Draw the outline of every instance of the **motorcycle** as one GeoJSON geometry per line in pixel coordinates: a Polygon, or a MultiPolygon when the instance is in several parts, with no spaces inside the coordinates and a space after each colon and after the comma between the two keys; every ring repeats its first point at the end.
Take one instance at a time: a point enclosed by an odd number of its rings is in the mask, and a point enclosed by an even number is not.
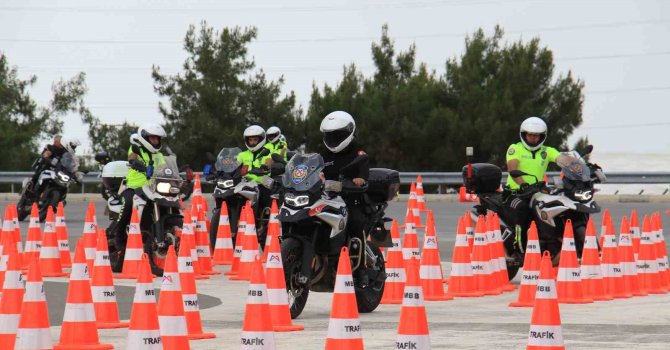
{"type": "MultiPolygon", "coordinates": [[[[270,214],[270,208],[257,208],[258,199],[262,190],[270,191],[270,197],[279,198],[281,181],[277,181],[276,177],[283,172],[282,158],[272,157],[275,161],[271,167],[269,174],[267,170],[257,169],[251,169],[248,173],[263,176],[261,183],[248,180],[244,177],[242,164],[236,158],[242,150],[236,148],[224,148],[219,152],[214,166],[215,172],[211,173],[211,166],[206,166],[204,172],[207,180],[215,185],[213,195],[216,205],[212,212],[212,220],[210,226],[210,240],[213,250],[216,240],[220,211],[223,202],[225,202],[228,210],[229,221],[234,245],[237,232],[240,212],[244,204],[249,201],[255,210],[258,241],[261,247],[265,245],[266,232],[270,214]]],[[[208,158],[214,158],[209,153],[208,158]]]]}
{"type": "MultiPolygon", "coordinates": [[[[541,249],[550,251],[552,257],[557,257],[560,252],[566,221],[570,220],[572,224],[578,258],[581,258],[587,225],[590,215],[600,212],[601,208],[594,199],[595,190],[594,185],[605,181],[606,177],[598,165],[586,162],[577,151],[561,152],[556,161],[557,165],[561,168],[562,178],[555,178],[555,185],[551,186],[535,177],[535,183],[513,195],[505,195],[497,191],[500,186],[502,172],[500,168],[492,164],[483,163],[469,164],[463,168],[463,175],[468,191],[476,193],[480,200],[480,204],[474,206],[470,216],[476,221],[480,215],[486,215],[488,210],[499,214],[502,238],[506,256],[508,276],[511,281],[523,265],[527,235],[519,226],[511,227],[507,224],[513,214],[509,208],[509,203],[517,197],[530,198],[530,206],[540,237],[553,237],[552,239],[540,240],[541,249]]],[[[511,170],[510,175],[514,178],[525,176],[533,176],[519,170],[511,170]]],[[[589,154],[594,148],[590,145],[584,155],[589,154]]]]}
{"type": "Polygon", "coordinates": [[[36,202],[39,210],[39,218],[42,223],[46,218],[48,207],[52,207],[55,213],[59,202],[66,204],[66,199],[69,187],[74,183],[78,183],[77,174],[79,163],[70,152],[65,152],[56,165],[50,165],[40,173],[36,184],[31,185],[32,190],[28,190],[28,183],[32,178],[24,178],[20,199],[17,204],[18,221],[23,221],[30,213],[32,208],[32,204],[36,202]]]}
{"type": "MultiPolygon", "coordinates": [[[[358,311],[364,313],[371,312],[377,308],[383,294],[386,276],[384,259],[378,247],[388,247],[392,245],[389,232],[385,225],[390,219],[385,217],[385,209],[398,192],[399,176],[397,171],[386,169],[370,169],[369,181],[363,186],[356,186],[351,180],[323,181],[322,169],[326,166],[320,154],[297,154],[289,161],[282,179],[284,190],[284,198],[278,217],[282,227],[281,249],[291,317],[297,318],[304,309],[310,292],[333,292],[341,247],[349,247],[358,311]],[[364,231],[364,237],[371,238],[369,242],[356,237],[349,237],[346,231],[348,212],[340,193],[361,193],[368,217],[364,231]]],[[[368,155],[360,155],[348,167],[366,159],[368,155]]]]}
{"type": "MultiPolygon", "coordinates": [[[[183,217],[180,213],[179,196],[181,192],[183,179],[179,175],[175,155],[164,156],[165,162],[155,167],[147,184],[140,188],[136,189],[133,199],[133,208],[137,210],[140,221],[140,229],[145,252],[149,257],[152,273],[162,276],[165,259],[169,246],[173,245],[178,251],[179,241],[176,230],[181,228],[183,223],[183,217]]],[[[110,244],[110,257],[112,269],[116,272],[122,271],[124,254],[118,254],[115,244],[110,244]]],[[[114,232],[111,226],[107,229],[109,242],[114,242],[114,237],[109,233],[114,232]]],[[[118,214],[122,206],[119,202],[115,208],[109,212],[118,214]]],[[[123,180],[119,190],[119,194],[126,188],[123,180]]],[[[106,178],[103,170],[103,181],[108,179],[112,182],[119,179],[106,178]]],[[[119,162],[110,162],[107,166],[119,162]]],[[[111,225],[116,225],[116,221],[112,221],[111,225]]],[[[128,168],[126,163],[126,173],[128,168]]],[[[119,165],[114,165],[120,169],[119,165]]]]}

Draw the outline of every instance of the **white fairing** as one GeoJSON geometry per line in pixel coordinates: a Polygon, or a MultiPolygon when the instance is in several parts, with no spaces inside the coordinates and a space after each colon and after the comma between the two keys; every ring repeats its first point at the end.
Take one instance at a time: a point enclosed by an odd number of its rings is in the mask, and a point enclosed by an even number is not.
{"type": "Polygon", "coordinates": [[[534,194],[531,200],[531,207],[536,211],[535,216],[552,227],[556,227],[554,218],[558,216],[562,213],[568,210],[576,210],[575,202],[567,197],[562,195],[553,195],[539,192],[534,194]],[[544,203],[556,202],[554,201],[559,201],[562,205],[550,207],[543,207],[544,203]]]}
{"type": "MultiPolygon", "coordinates": [[[[340,215],[328,212],[324,212],[323,209],[318,213],[314,215],[331,227],[330,239],[331,238],[335,237],[345,232],[348,214],[345,208],[344,213],[344,215],[340,215]]],[[[311,210],[311,209],[323,206],[332,208],[340,210],[347,207],[341,197],[338,196],[332,199],[320,199],[310,206],[297,209],[293,209],[283,204],[281,210],[287,210],[292,216],[300,210],[311,210]]]]}
{"type": "Polygon", "coordinates": [[[253,181],[244,180],[239,183],[233,188],[234,193],[239,194],[251,202],[252,205],[254,205],[258,198],[258,184],[253,181]]]}
{"type": "Polygon", "coordinates": [[[52,170],[44,170],[40,175],[38,179],[38,184],[41,186],[44,181],[49,180],[55,179],[56,175],[56,173],[52,170]]]}

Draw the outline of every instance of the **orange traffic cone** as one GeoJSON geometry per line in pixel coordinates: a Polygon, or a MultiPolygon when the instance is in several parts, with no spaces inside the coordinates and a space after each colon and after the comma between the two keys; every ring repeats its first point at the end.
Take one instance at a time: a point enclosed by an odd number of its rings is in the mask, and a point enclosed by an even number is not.
{"type": "Polygon", "coordinates": [[[91,280],[91,288],[93,297],[97,326],[99,329],[120,328],[128,327],[129,322],[120,322],[111,268],[106,236],[104,230],[100,230],[97,240],[97,244],[95,257],[91,280]]]}
{"type": "Polygon", "coordinates": [[[231,265],[234,253],[233,245],[227,206],[226,202],[224,200],[221,205],[217,234],[217,235],[213,257],[213,265],[231,265]]]}
{"type": "Polygon", "coordinates": [[[420,253],[418,245],[418,240],[414,218],[410,210],[407,211],[404,228],[404,232],[402,244],[402,248],[403,258],[406,260],[413,258],[420,259],[420,253]]]}
{"type": "Polygon", "coordinates": [[[183,299],[181,289],[180,277],[177,266],[177,259],[174,247],[171,245],[168,249],[165,265],[164,273],[162,280],[158,305],[158,312],[160,329],[163,345],[165,350],[186,350],[190,349],[189,341],[185,316],[183,299]]]}
{"type": "Polygon", "coordinates": [[[383,295],[380,304],[400,304],[402,301],[406,275],[405,274],[402,252],[400,245],[400,235],[397,221],[393,220],[391,231],[391,236],[393,245],[388,249],[386,265],[386,278],[383,295]]]}
{"type": "Polygon", "coordinates": [[[263,260],[267,260],[267,247],[269,247],[269,244],[273,235],[279,237],[280,233],[280,224],[278,220],[278,209],[277,205],[276,200],[273,199],[268,224],[267,231],[266,240],[265,244],[263,248],[263,260]]]}
{"type": "Polygon", "coordinates": [[[460,297],[473,297],[482,296],[483,292],[477,291],[475,284],[470,254],[470,249],[468,245],[464,224],[464,218],[459,216],[451,267],[451,272],[448,281],[448,295],[460,297]]]}
{"type": "Polygon", "coordinates": [[[528,307],[534,305],[537,284],[539,278],[541,258],[539,241],[537,229],[535,222],[532,221],[528,233],[522,276],[518,296],[518,300],[509,304],[510,307],[528,307]]]}
{"type": "Polygon", "coordinates": [[[587,225],[585,238],[580,269],[580,275],[582,282],[582,289],[585,297],[596,301],[611,300],[612,296],[607,294],[603,282],[602,269],[593,219],[589,219],[587,225]]]}
{"type": "Polygon", "coordinates": [[[62,268],[70,268],[72,264],[70,253],[69,241],[64,212],[63,201],[58,203],[56,218],[56,231],[58,243],[58,247],[60,258],[62,268]]]}
{"type": "Polygon", "coordinates": [[[647,295],[641,292],[639,287],[637,271],[634,255],[631,235],[631,231],[627,217],[623,215],[621,223],[618,248],[618,255],[621,266],[623,278],[623,285],[625,293],[635,296],[647,295]]]}
{"type": "MultiPolygon", "coordinates": [[[[5,236],[11,236],[14,241],[14,224],[12,218],[12,212],[11,205],[9,205],[5,207],[4,216],[4,218],[2,222],[2,227],[1,236],[0,238],[4,239],[5,236]]],[[[19,249],[18,246],[17,249],[19,249]]]]}
{"type": "Polygon", "coordinates": [[[2,287],[8,266],[8,262],[10,249],[9,244],[14,246],[12,251],[15,251],[15,245],[13,241],[13,234],[11,235],[1,235],[0,238],[0,296],[1,298],[2,287]]]}
{"type": "Polygon", "coordinates": [[[196,233],[196,241],[198,257],[198,261],[200,266],[200,273],[206,275],[216,275],[221,274],[221,272],[213,270],[212,259],[210,250],[211,244],[209,238],[209,232],[206,225],[205,214],[203,210],[198,210],[197,214],[196,233]]]}
{"type": "Polygon", "coordinates": [[[424,302],[423,293],[418,274],[418,261],[415,259],[411,259],[405,262],[407,273],[407,283],[405,287],[403,302],[401,309],[396,341],[396,349],[423,349],[427,350],[431,349],[430,338],[427,319],[424,302]]]}
{"type": "Polygon", "coordinates": [[[408,202],[408,206],[407,211],[410,212],[413,217],[413,222],[415,226],[415,229],[421,229],[425,227],[421,223],[421,219],[417,201],[415,184],[416,183],[412,182],[408,202]]]}
{"type": "Polygon", "coordinates": [[[264,273],[262,264],[258,255],[256,255],[252,264],[252,269],[244,318],[241,339],[241,349],[246,350],[275,350],[275,345],[272,321],[270,315],[270,311],[264,273]]]}
{"type": "Polygon", "coordinates": [[[669,271],[668,268],[668,262],[665,241],[663,237],[662,229],[662,225],[660,221],[660,213],[654,213],[651,218],[652,229],[653,233],[653,237],[655,244],[657,261],[659,268],[659,278],[661,287],[667,290],[670,288],[670,276],[668,276],[669,271]]]}
{"type": "Polygon", "coordinates": [[[444,286],[439,253],[435,232],[434,225],[429,225],[429,222],[427,221],[420,266],[420,281],[425,294],[425,300],[431,301],[446,300],[452,300],[454,296],[448,295],[444,292],[444,286]]]}
{"type": "Polygon", "coordinates": [[[549,252],[545,251],[542,257],[539,279],[537,283],[537,290],[535,298],[528,337],[528,341],[527,350],[554,350],[565,349],[563,341],[560,313],[557,297],[551,258],[549,252]]]}
{"type": "Polygon", "coordinates": [[[54,346],[55,350],[59,349],[102,350],[115,348],[110,344],[100,344],[96,324],[95,312],[92,299],[91,288],[89,281],[88,270],[85,259],[85,254],[82,239],[77,242],[75,249],[74,263],[70,277],[63,321],[60,336],[60,343],[54,346]]]}
{"type": "Polygon", "coordinates": [[[30,214],[28,232],[23,255],[23,269],[26,270],[33,261],[39,259],[42,241],[42,237],[39,220],[39,212],[36,203],[33,203],[32,209],[30,214]]]}
{"type": "Polygon", "coordinates": [[[483,215],[480,215],[476,225],[475,232],[474,246],[471,259],[474,278],[477,290],[482,292],[486,295],[497,295],[502,293],[502,290],[495,287],[492,272],[490,253],[487,242],[486,227],[487,226],[486,221],[483,215]]]}
{"type": "Polygon", "coordinates": [[[459,189],[459,202],[470,202],[469,198],[469,194],[468,194],[466,189],[465,186],[460,186],[459,189]]]}
{"type": "Polygon", "coordinates": [[[143,254],[140,261],[138,278],[136,282],[134,298],[131,313],[126,348],[131,349],[163,350],[163,345],[161,340],[158,316],[156,304],[155,291],[153,284],[153,276],[150,269],[148,256],[143,254]]]}
{"type": "MultiPolygon", "coordinates": [[[[364,348],[360,328],[360,324],[350,262],[349,254],[347,248],[343,247],[340,254],[338,265],[332,304],[327,337],[325,347],[326,350],[356,350],[364,348]]],[[[419,285],[417,280],[414,284],[419,285]]]]}
{"type": "MultiPolygon", "coordinates": [[[[23,300],[25,289],[24,285],[25,277],[21,271],[21,260],[15,246],[3,248],[3,254],[8,253],[7,265],[7,269],[4,280],[2,298],[0,298],[0,349],[14,349],[23,300]]],[[[4,236],[5,241],[13,243],[13,232],[11,236],[4,236]]]]}
{"type": "Polygon", "coordinates": [[[113,278],[118,279],[137,279],[139,272],[139,265],[144,251],[138,213],[134,207],[131,214],[131,219],[128,228],[127,241],[122,270],[120,274],[113,275],[113,278]]]}
{"type": "Polygon", "coordinates": [[[652,237],[651,224],[649,217],[645,215],[643,220],[640,245],[640,249],[637,261],[637,269],[641,291],[651,294],[663,294],[667,291],[661,287],[660,280],[658,274],[658,265],[655,254],[655,248],[652,237]]]}
{"type": "Polygon", "coordinates": [[[63,272],[60,262],[60,254],[58,248],[58,243],[53,210],[51,206],[48,207],[47,215],[44,227],[44,233],[40,251],[39,260],[40,265],[43,277],[63,277],[69,275],[63,272]]]}
{"type": "Polygon", "coordinates": [[[630,226],[630,232],[632,237],[632,241],[634,256],[637,261],[639,252],[641,235],[640,234],[640,228],[638,215],[636,210],[634,208],[631,213],[630,226]]]}
{"type": "Polygon", "coordinates": [[[38,260],[34,259],[30,264],[27,279],[25,285],[25,292],[22,303],[16,339],[15,349],[52,349],[52,340],[50,332],[50,326],[48,314],[48,309],[43,282],[39,265],[38,260]]]}
{"type": "Polygon", "coordinates": [[[603,213],[601,225],[601,227],[599,239],[599,247],[603,248],[604,242],[604,238],[607,233],[607,228],[609,224],[612,224],[612,220],[608,209],[605,209],[603,213]]]}
{"type": "Polygon", "coordinates": [[[12,226],[14,230],[14,240],[17,246],[17,250],[21,255],[24,251],[23,242],[19,223],[18,218],[18,214],[16,204],[11,204],[11,214],[12,226]]]}
{"type": "Polygon", "coordinates": [[[202,327],[197,291],[191,257],[191,247],[190,249],[191,240],[186,240],[181,243],[178,259],[178,266],[184,310],[189,339],[207,339],[217,337],[212,333],[204,333],[202,327]]]}
{"type": "Polygon", "coordinates": [[[507,268],[507,264],[504,245],[502,235],[499,217],[497,213],[493,213],[492,217],[493,221],[493,229],[495,244],[495,249],[498,260],[499,273],[499,277],[501,285],[502,291],[514,291],[517,287],[511,283],[507,268]]]}
{"type": "Polygon", "coordinates": [[[245,233],[242,253],[241,252],[239,263],[239,273],[236,275],[229,278],[232,280],[249,280],[251,277],[251,272],[253,265],[255,256],[258,255],[259,250],[256,232],[256,228],[254,219],[254,215],[249,206],[246,217],[245,233]]]}
{"type": "MultiPolygon", "coordinates": [[[[91,201],[87,209],[86,218],[84,224],[83,232],[82,236],[85,250],[85,255],[89,271],[93,271],[93,265],[96,258],[97,234],[97,224],[95,218],[95,207],[91,201]]],[[[90,275],[93,277],[93,274],[90,275]]]]}
{"type": "Polygon", "coordinates": [[[465,212],[464,217],[463,215],[464,221],[464,225],[468,244],[470,251],[471,252],[472,252],[474,245],[474,226],[472,222],[472,218],[469,212],[465,212]]]}
{"type": "Polygon", "coordinates": [[[239,267],[240,259],[243,249],[244,242],[244,238],[246,234],[246,214],[247,216],[246,203],[240,210],[235,240],[233,259],[230,270],[223,274],[225,275],[232,276],[238,275],[239,271],[239,267]]]}
{"type": "Polygon", "coordinates": [[[605,287],[606,293],[616,298],[627,298],[632,297],[632,294],[626,293],[624,289],[622,269],[620,263],[618,255],[617,241],[615,236],[611,217],[608,221],[603,242],[602,259],[603,283],[605,287]]]}
{"type": "Polygon", "coordinates": [[[191,247],[191,255],[194,272],[196,279],[209,279],[209,276],[203,275],[198,258],[195,229],[195,223],[193,222],[191,208],[186,208],[184,216],[183,230],[181,240],[191,240],[191,244],[188,245],[191,247]]]}
{"type": "Polygon", "coordinates": [[[299,325],[292,324],[288,301],[288,296],[286,288],[284,272],[278,235],[272,235],[271,241],[267,244],[266,279],[270,313],[272,321],[273,329],[278,332],[303,330],[305,326],[299,325]]]}
{"type": "Polygon", "coordinates": [[[427,211],[425,200],[425,196],[423,188],[422,180],[422,176],[418,175],[416,183],[416,192],[418,209],[423,212],[427,211]]]}
{"type": "Polygon", "coordinates": [[[203,205],[201,204],[203,200],[202,191],[200,177],[199,173],[195,173],[194,185],[192,195],[192,202],[197,205],[203,205]]]}
{"type": "Polygon", "coordinates": [[[580,268],[577,259],[572,222],[569,218],[566,222],[564,232],[557,277],[556,286],[558,302],[563,303],[577,304],[586,303],[590,303],[593,301],[584,295],[580,275],[580,268]]]}
{"type": "Polygon", "coordinates": [[[484,249],[488,249],[489,253],[490,261],[490,270],[492,282],[493,287],[502,291],[503,283],[507,282],[507,275],[504,281],[500,278],[501,267],[499,266],[499,262],[497,249],[496,245],[494,228],[493,221],[493,217],[490,211],[485,217],[486,229],[485,233],[486,235],[487,247],[484,249]]]}

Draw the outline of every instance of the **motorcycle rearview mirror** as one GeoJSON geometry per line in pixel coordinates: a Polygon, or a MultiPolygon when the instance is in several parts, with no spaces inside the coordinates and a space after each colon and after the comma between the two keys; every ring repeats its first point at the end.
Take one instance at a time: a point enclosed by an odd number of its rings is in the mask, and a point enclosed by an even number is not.
{"type": "Polygon", "coordinates": [[[594,147],[592,146],[594,145],[588,145],[585,147],[584,154],[583,152],[582,156],[585,156],[591,153],[592,153],[594,147]]]}
{"type": "Polygon", "coordinates": [[[216,159],[212,153],[208,151],[207,153],[206,151],[206,159],[211,162],[214,162],[216,159]]]}
{"type": "Polygon", "coordinates": [[[270,168],[270,174],[272,177],[284,174],[285,170],[285,163],[275,162],[274,161],[270,168]]]}
{"type": "Polygon", "coordinates": [[[515,170],[511,170],[509,173],[513,178],[517,178],[523,176],[530,175],[520,170],[516,169],[515,170]]]}

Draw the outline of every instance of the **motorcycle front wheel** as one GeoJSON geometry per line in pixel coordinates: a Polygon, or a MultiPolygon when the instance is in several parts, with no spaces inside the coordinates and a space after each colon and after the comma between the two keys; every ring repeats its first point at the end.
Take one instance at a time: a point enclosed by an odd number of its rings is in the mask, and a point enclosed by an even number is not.
{"type": "Polygon", "coordinates": [[[285,280],[288,296],[288,301],[292,320],[297,318],[303,310],[306,304],[309,294],[309,289],[307,285],[299,282],[298,279],[301,275],[300,272],[302,268],[302,243],[294,238],[286,238],[281,245],[281,251],[285,276],[285,280]]]}

